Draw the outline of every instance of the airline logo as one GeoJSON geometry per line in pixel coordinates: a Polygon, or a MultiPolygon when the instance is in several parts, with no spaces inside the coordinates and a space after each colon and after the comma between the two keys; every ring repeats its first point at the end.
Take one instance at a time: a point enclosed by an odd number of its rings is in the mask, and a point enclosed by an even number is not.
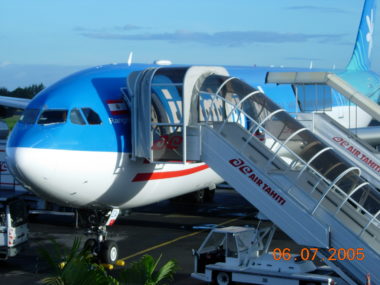
{"type": "Polygon", "coordinates": [[[374,25],[374,11],[375,10],[371,9],[370,16],[368,15],[366,16],[366,20],[368,29],[368,33],[366,35],[366,39],[368,43],[368,59],[371,55],[371,53],[373,45],[373,41],[374,25]]]}
{"type": "Polygon", "coordinates": [[[267,184],[265,183],[264,179],[262,179],[256,174],[255,174],[253,169],[245,163],[242,159],[238,158],[239,159],[233,159],[229,160],[229,163],[233,166],[239,169],[240,172],[242,173],[265,192],[275,201],[281,205],[285,205],[286,201],[281,195],[274,190],[267,184]]]}
{"type": "Polygon", "coordinates": [[[128,109],[124,101],[120,99],[121,100],[109,100],[108,99],[107,104],[111,113],[111,115],[124,115],[128,114],[128,109]]]}

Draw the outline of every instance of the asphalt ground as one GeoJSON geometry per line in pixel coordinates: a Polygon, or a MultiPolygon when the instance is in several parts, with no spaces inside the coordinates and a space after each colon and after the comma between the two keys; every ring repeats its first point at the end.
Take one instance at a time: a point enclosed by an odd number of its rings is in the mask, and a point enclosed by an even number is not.
{"type": "MultiPolygon", "coordinates": [[[[210,228],[215,226],[244,225],[256,226],[258,221],[254,216],[258,213],[248,202],[233,190],[217,189],[213,203],[194,204],[183,201],[165,201],[145,207],[135,209],[127,216],[119,217],[117,221],[109,230],[109,238],[118,242],[120,258],[126,261],[126,266],[132,262],[137,260],[145,254],[149,254],[156,258],[162,255],[161,265],[172,258],[177,261],[179,268],[171,284],[206,284],[190,277],[194,267],[193,262],[192,249],[197,249],[205,238],[210,228]]],[[[51,274],[49,267],[39,254],[39,248],[49,248],[54,240],[65,247],[70,248],[75,237],[80,237],[83,243],[87,238],[83,235],[83,229],[76,229],[74,217],[63,216],[41,215],[35,218],[29,223],[30,231],[30,240],[28,249],[16,256],[0,263],[0,284],[41,284],[40,280],[51,274]]],[[[290,248],[294,250],[300,249],[284,234],[278,230],[270,248],[290,248]]]]}

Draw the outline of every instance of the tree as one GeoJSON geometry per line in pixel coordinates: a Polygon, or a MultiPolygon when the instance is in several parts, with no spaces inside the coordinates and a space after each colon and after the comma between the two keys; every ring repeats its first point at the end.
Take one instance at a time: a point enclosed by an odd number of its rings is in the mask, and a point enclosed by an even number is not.
{"type": "MultiPolygon", "coordinates": [[[[43,84],[42,83],[38,84],[39,85],[34,84],[23,88],[19,87],[14,90],[11,93],[10,91],[8,96],[20,98],[31,99],[37,94],[45,88],[43,84]]],[[[1,88],[0,90],[1,92],[1,88]]]]}
{"type": "Polygon", "coordinates": [[[117,285],[121,284],[134,285],[160,285],[166,281],[173,280],[173,276],[177,269],[177,264],[174,260],[170,260],[159,269],[158,266],[161,256],[155,261],[153,257],[149,255],[144,255],[140,260],[133,262],[129,268],[123,268],[119,270],[118,274],[114,273],[115,277],[109,274],[105,268],[97,263],[97,259],[88,251],[80,248],[80,239],[75,239],[71,248],[65,250],[63,246],[59,245],[56,241],[52,240],[52,248],[40,247],[40,254],[48,263],[52,268],[54,272],[53,276],[42,279],[41,282],[48,285],[74,285],[78,284],[91,285],[117,285]]]}
{"type": "Polygon", "coordinates": [[[118,285],[119,283],[115,278],[108,274],[104,267],[96,263],[93,256],[89,251],[83,250],[80,247],[80,239],[75,239],[70,250],[64,250],[63,247],[53,240],[53,247],[51,251],[45,248],[40,248],[40,253],[53,269],[54,271],[54,276],[48,277],[41,280],[42,284],[55,285],[74,285],[78,284],[89,285],[118,285]]]}
{"type": "Polygon", "coordinates": [[[140,260],[133,263],[130,268],[124,269],[121,271],[119,279],[129,285],[158,285],[165,281],[173,280],[173,276],[177,269],[177,264],[174,260],[170,260],[165,264],[156,272],[157,268],[159,261],[160,263],[161,256],[155,261],[153,257],[149,255],[144,255],[140,260]]]}
{"type": "Polygon", "coordinates": [[[9,92],[10,93],[7,88],[1,87],[0,90],[0,96],[9,96],[9,92]]]}
{"type": "Polygon", "coordinates": [[[31,99],[37,94],[45,88],[43,84],[41,83],[37,85],[35,84],[32,85],[24,88],[23,93],[23,98],[26,98],[31,99]]]}
{"type": "MultiPolygon", "coordinates": [[[[0,96],[16,97],[17,98],[32,99],[37,94],[45,88],[43,84],[41,83],[39,84],[34,84],[23,88],[19,87],[15,89],[12,91],[10,91],[6,88],[2,87],[0,87],[0,96]]],[[[0,106],[0,117],[4,118],[11,117],[21,110],[9,107],[0,106]]]]}

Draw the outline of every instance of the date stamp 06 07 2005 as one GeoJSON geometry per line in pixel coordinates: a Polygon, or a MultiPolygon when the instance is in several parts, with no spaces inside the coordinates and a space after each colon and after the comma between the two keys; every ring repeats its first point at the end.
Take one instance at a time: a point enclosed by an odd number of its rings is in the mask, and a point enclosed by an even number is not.
{"type": "MultiPolygon", "coordinates": [[[[317,248],[302,248],[300,251],[298,256],[294,258],[291,254],[289,248],[279,249],[281,248],[275,248],[272,252],[274,260],[290,260],[292,257],[296,260],[309,260],[313,261],[316,260],[319,249],[317,248]]],[[[358,261],[364,260],[365,256],[363,248],[350,248],[346,249],[342,248],[336,249],[331,247],[328,251],[330,255],[326,259],[330,261],[343,260],[360,260],[358,261]]],[[[322,258],[320,260],[324,262],[325,258],[322,258]]]]}

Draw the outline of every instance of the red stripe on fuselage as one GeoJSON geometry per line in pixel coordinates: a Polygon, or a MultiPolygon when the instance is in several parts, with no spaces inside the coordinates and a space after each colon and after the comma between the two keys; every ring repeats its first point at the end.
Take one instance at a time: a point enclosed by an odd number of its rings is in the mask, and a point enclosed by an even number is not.
{"type": "Polygon", "coordinates": [[[111,111],[111,114],[114,115],[125,115],[129,114],[129,111],[127,110],[114,110],[116,111],[111,111]]]}
{"type": "Polygon", "coordinates": [[[209,168],[208,165],[203,165],[189,169],[182,170],[176,171],[160,172],[144,173],[140,173],[135,176],[132,181],[133,182],[138,182],[145,181],[162,179],[173,178],[189,175],[206,169],[209,168]]]}

